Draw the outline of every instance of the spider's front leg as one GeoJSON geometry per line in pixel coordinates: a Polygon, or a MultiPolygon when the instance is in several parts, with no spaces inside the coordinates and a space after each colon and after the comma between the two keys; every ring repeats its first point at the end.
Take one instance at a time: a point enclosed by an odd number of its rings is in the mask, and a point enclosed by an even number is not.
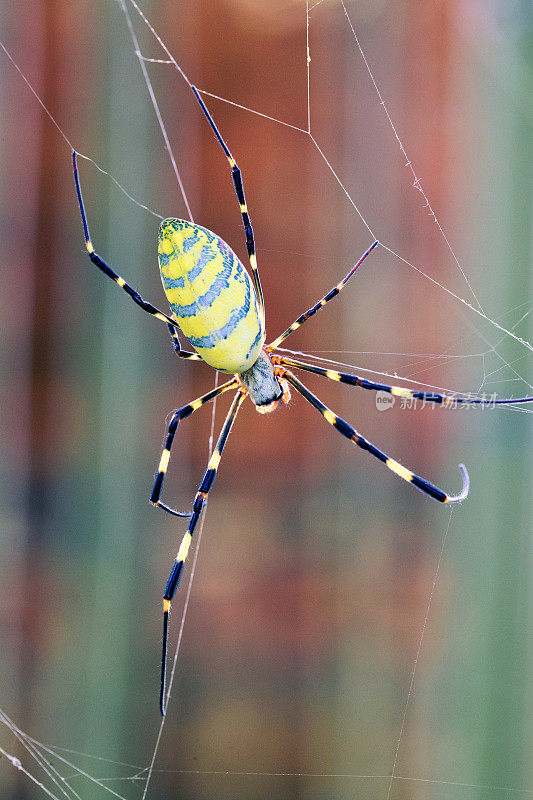
{"type": "Polygon", "coordinates": [[[280,335],[270,344],[265,348],[269,353],[275,350],[282,342],[322,308],[332,299],[340,293],[346,284],[359,267],[376,247],[380,244],[376,239],[367,249],[343,279],[326,294],[323,298],[301,315],[280,335]]]}
{"type": "Polygon", "coordinates": [[[256,293],[263,325],[265,321],[265,311],[263,293],[258,270],[255,248],[255,241],[251,222],[245,198],[242,176],[241,172],[226,143],[218,129],[197,88],[191,84],[192,90],[206,118],[225,154],[231,169],[232,178],[242,217],[245,232],[246,244],[252,275],[252,279],[256,293]]]}

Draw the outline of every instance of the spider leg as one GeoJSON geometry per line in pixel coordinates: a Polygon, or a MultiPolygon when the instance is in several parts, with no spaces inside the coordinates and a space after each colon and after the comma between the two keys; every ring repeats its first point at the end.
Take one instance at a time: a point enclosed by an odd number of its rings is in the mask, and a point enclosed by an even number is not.
{"type": "Polygon", "coordinates": [[[173,346],[175,352],[178,357],[192,360],[203,361],[201,357],[198,353],[185,351],[182,350],[178,335],[177,329],[174,324],[166,323],[169,330],[173,346]]]}
{"type": "Polygon", "coordinates": [[[331,380],[373,391],[382,391],[398,397],[413,399],[445,405],[465,404],[482,406],[505,405],[533,402],[533,397],[498,399],[484,397],[463,397],[420,390],[416,390],[374,382],[353,374],[339,372],[335,370],[323,368],[284,356],[271,355],[272,363],[310,372],[327,378],[331,380]]]}
{"type": "Polygon", "coordinates": [[[163,599],[163,610],[164,614],[161,671],[160,706],[161,714],[165,716],[165,695],[168,625],[168,619],[173,596],[178,585],[196,526],[210,490],[214,482],[224,447],[239,409],[247,393],[242,386],[235,396],[214,449],[194,500],[192,513],[187,530],[183,537],[173,566],[166,584],[163,599]]]}
{"type": "Polygon", "coordinates": [[[252,278],[258,299],[261,317],[264,325],[265,317],[264,299],[256,259],[254,234],[248,212],[245,198],[241,172],[237,164],[219,131],[197,88],[193,85],[190,86],[229,162],[232,173],[232,177],[236,194],[239,204],[244,226],[246,239],[246,245],[252,272],[252,278]]]}
{"type": "Polygon", "coordinates": [[[302,314],[279,336],[270,344],[265,349],[269,352],[275,350],[288,336],[296,330],[322,307],[326,305],[331,299],[341,292],[348,281],[363,262],[379,243],[377,239],[364,253],[340,283],[334,287],[317,303],[302,314]]]}
{"type": "Polygon", "coordinates": [[[163,482],[168,468],[173,441],[180,421],[189,416],[202,406],[219,396],[230,389],[238,386],[238,380],[234,378],[222,385],[213,389],[209,392],[184,406],[174,412],[168,426],[167,434],[165,444],[161,454],[158,470],[150,498],[150,502],[155,506],[160,508],[175,516],[184,517],[191,517],[193,513],[180,512],[160,502],[160,498],[163,482]]]}
{"type": "Polygon", "coordinates": [[[312,406],[318,410],[328,423],[344,436],[385,464],[390,470],[400,477],[409,482],[424,493],[443,503],[453,503],[462,501],[467,497],[469,488],[469,479],[467,471],[463,464],[459,465],[463,479],[463,486],[461,492],[455,496],[450,496],[441,489],[413,473],[405,467],[389,457],[362,436],[350,425],[326,406],[297,379],[290,372],[285,370],[283,376],[312,406]]]}
{"type": "Polygon", "coordinates": [[[73,170],[77,194],[84,232],[86,247],[90,258],[93,263],[123,289],[131,298],[135,303],[152,316],[175,327],[177,323],[172,318],[164,313],[142,298],[136,290],[132,287],[122,278],[95,252],[91,241],[85,209],[83,201],[77,166],[77,154],[75,150],[72,153],[73,170]]]}

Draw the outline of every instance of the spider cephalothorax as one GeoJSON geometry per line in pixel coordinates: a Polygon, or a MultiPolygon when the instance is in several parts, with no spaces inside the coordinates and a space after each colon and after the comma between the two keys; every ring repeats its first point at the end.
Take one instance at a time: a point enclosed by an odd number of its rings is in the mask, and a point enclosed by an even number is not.
{"type": "Polygon", "coordinates": [[[239,380],[247,391],[256,408],[259,413],[268,413],[275,410],[280,400],[284,403],[288,403],[290,399],[290,392],[287,382],[279,373],[277,374],[269,355],[263,350],[251,368],[239,374],[239,380]]]}

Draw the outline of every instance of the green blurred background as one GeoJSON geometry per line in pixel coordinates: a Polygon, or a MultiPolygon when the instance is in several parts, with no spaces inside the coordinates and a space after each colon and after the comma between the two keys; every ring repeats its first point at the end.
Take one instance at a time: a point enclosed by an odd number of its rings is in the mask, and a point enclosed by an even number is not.
{"type": "MultiPolygon", "coordinates": [[[[508,798],[508,789],[533,790],[532,428],[530,417],[515,410],[376,410],[375,396],[310,377],[306,383],[374,443],[453,494],[459,486],[458,461],[468,464],[472,496],[453,512],[425,498],[336,435],[301,398],[266,418],[246,403],[232,433],[210,500],[170,706],[148,798],[369,798],[467,800],[508,798]]],[[[1,706],[22,729],[42,742],[145,768],[149,764],[160,722],[157,707],[162,590],[185,525],[147,504],[169,411],[210,389],[215,375],[208,367],[175,359],[165,327],[140,312],[86,257],[67,145],[5,56],[0,52],[1,143],[2,383],[2,497],[0,550],[1,706]]],[[[527,340],[533,340],[531,271],[533,10],[528,0],[364,0],[345,4],[406,150],[486,315],[527,340]]],[[[0,9],[1,39],[74,146],[110,172],[131,195],[163,216],[186,216],[120,5],[110,0],[21,0],[0,9]]],[[[342,362],[450,389],[528,395],[533,358],[525,348],[383,248],[378,248],[339,298],[286,343],[297,351],[329,351],[342,362]]],[[[372,239],[307,134],[208,97],[210,109],[243,171],[266,300],[268,333],[273,337],[338,281],[372,239]]],[[[311,133],[379,239],[451,291],[478,306],[412,179],[362,61],[340,2],[323,0],[310,10],[311,133]]],[[[300,128],[307,128],[306,5],[302,0],[150,1],[141,6],[181,66],[200,88],[300,128]]],[[[226,162],[185,83],[169,65],[147,64],[196,221],[220,234],[245,260],[244,236],[226,162]]],[[[104,173],[82,160],[80,170],[94,246],[143,296],[164,308],[155,254],[158,219],[129,200],[104,173]]],[[[190,502],[207,460],[211,414],[205,408],[180,428],[164,495],[182,508],[190,502]]],[[[4,758],[0,760],[1,797],[19,800],[46,796],[4,758]]],[[[133,768],[68,756],[95,777],[131,777],[133,768]]],[[[4,726],[0,745],[41,780],[45,776],[4,726]]],[[[130,7],[144,56],[166,56],[130,7]]],[[[111,795],[77,777],[72,784],[83,800],[111,795]]],[[[122,781],[108,784],[126,798],[141,797],[143,784],[122,781]]],[[[182,589],[173,607],[170,644],[175,646],[185,593],[182,589]]],[[[228,400],[219,401],[215,425],[221,426],[228,400]]]]}

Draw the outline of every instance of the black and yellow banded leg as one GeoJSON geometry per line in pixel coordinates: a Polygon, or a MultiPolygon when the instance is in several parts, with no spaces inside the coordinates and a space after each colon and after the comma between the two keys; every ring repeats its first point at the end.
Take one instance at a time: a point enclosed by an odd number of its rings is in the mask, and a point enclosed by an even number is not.
{"type": "Polygon", "coordinates": [[[246,203],[241,172],[226,143],[222,137],[208,109],[195,86],[191,84],[191,88],[228,160],[232,173],[232,177],[236,194],[239,204],[244,226],[246,239],[246,245],[252,272],[252,277],[258,300],[261,315],[264,327],[265,318],[264,299],[257,264],[254,236],[252,227],[246,203]]]}
{"type": "Polygon", "coordinates": [[[94,250],[91,240],[82,195],[77,166],[77,154],[74,150],[72,154],[73,168],[77,194],[83,227],[86,246],[91,261],[103,272],[122,288],[138,306],[155,318],[173,326],[177,326],[174,320],[170,317],[142,298],[136,290],[132,287],[109,266],[94,250]]]}
{"type": "Polygon", "coordinates": [[[331,299],[340,293],[348,281],[358,268],[374,249],[380,243],[376,240],[372,244],[363,254],[342,281],[330,290],[319,302],[302,314],[279,336],[270,344],[265,348],[269,352],[275,350],[289,335],[295,331],[321,308],[325,306],[331,299]]]}
{"type": "Polygon", "coordinates": [[[320,367],[285,356],[272,355],[271,359],[274,364],[301,370],[326,377],[331,380],[373,391],[382,391],[401,398],[414,399],[437,404],[448,405],[464,404],[486,406],[533,402],[533,397],[498,399],[475,397],[464,397],[412,389],[374,382],[353,374],[345,373],[320,367]]]}
{"type": "Polygon", "coordinates": [[[165,694],[168,627],[168,620],[172,599],[179,582],[195,529],[210,490],[214,482],[226,442],[239,409],[247,393],[245,389],[241,387],[235,396],[226,418],[214,450],[209,460],[208,465],[194,500],[192,513],[187,530],[183,537],[174,563],[165,587],[163,598],[163,610],[164,614],[161,673],[160,706],[161,714],[165,716],[165,694]]]}
{"type": "Polygon", "coordinates": [[[173,442],[180,421],[191,415],[205,404],[211,401],[232,388],[239,386],[237,377],[229,381],[215,388],[209,392],[184,406],[174,412],[169,423],[167,433],[165,444],[161,454],[158,470],[150,498],[150,502],[156,506],[175,516],[182,517],[191,517],[193,512],[181,512],[169,507],[160,501],[160,497],[164,480],[168,468],[173,442]]]}
{"type": "Polygon", "coordinates": [[[463,464],[459,465],[463,480],[463,486],[461,492],[455,496],[450,496],[442,490],[409,470],[405,467],[388,456],[363,437],[350,425],[326,406],[313,394],[289,371],[284,371],[284,377],[312,406],[318,410],[328,423],[344,436],[385,464],[389,469],[401,478],[411,483],[422,492],[443,503],[453,503],[462,501],[467,497],[469,489],[469,479],[467,471],[463,464]]]}
{"type": "Polygon", "coordinates": [[[184,351],[182,350],[178,335],[177,330],[174,324],[167,323],[173,346],[175,352],[178,357],[188,359],[190,360],[203,361],[203,360],[199,354],[195,352],[184,351]]]}

